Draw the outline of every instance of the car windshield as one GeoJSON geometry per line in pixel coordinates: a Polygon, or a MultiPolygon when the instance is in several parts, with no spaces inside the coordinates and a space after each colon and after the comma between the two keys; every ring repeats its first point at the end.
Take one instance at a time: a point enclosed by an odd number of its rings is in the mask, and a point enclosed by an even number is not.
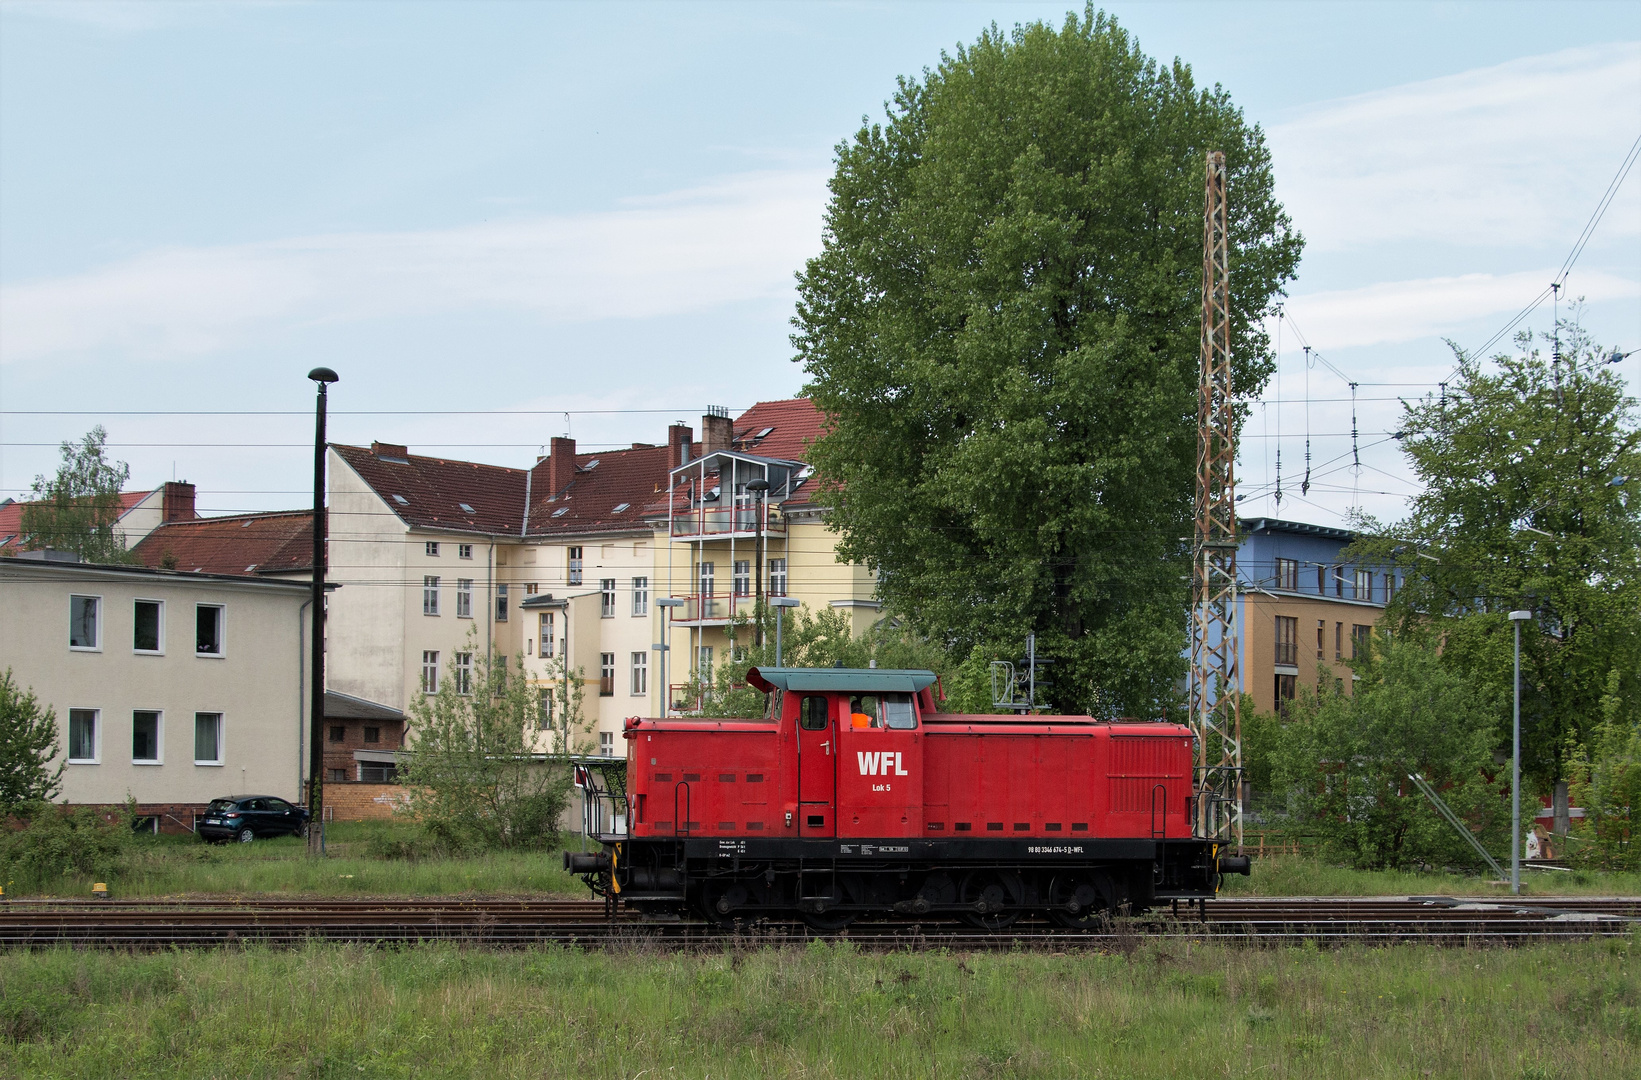
{"type": "Polygon", "coordinates": [[[235,809],[237,805],[236,800],[228,799],[217,799],[211,801],[207,809],[207,813],[223,813],[231,811],[235,809]]]}

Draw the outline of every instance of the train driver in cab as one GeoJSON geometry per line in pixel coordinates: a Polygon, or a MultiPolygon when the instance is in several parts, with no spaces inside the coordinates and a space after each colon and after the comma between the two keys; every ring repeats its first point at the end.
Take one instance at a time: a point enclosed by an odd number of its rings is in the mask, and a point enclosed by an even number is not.
{"type": "Polygon", "coordinates": [[[850,698],[850,717],[851,727],[855,729],[863,729],[874,728],[881,726],[875,697],[857,695],[850,698]]]}

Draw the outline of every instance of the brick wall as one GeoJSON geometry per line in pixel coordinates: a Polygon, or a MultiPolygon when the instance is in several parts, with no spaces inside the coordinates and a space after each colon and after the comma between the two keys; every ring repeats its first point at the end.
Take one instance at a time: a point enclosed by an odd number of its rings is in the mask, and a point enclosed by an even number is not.
{"type": "Polygon", "coordinates": [[[405,799],[405,787],[395,784],[347,783],[343,784],[326,784],[324,791],[324,799],[330,821],[386,820],[392,818],[395,807],[405,799]]]}

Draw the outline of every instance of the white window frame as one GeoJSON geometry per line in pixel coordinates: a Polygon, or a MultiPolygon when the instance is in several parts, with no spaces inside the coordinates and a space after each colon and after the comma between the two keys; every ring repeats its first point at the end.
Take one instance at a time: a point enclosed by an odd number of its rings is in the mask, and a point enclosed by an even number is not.
{"type": "Polygon", "coordinates": [[[584,564],[583,548],[579,546],[567,548],[566,584],[571,585],[582,585],[584,564]]]}
{"type": "Polygon", "coordinates": [[[599,734],[599,756],[615,757],[614,738],[614,733],[610,731],[601,731],[599,734]]]}
{"type": "Polygon", "coordinates": [[[555,658],[557,641],[555,612],[540,612],[538,619],[538,656],[543,659],[550,659],[555,658]]]}
{"type": "Polygon", "coordinates": [[[165,600],[159,599],[136,597],[132,602],[133,622],[132,626],[133,638],[132,651],[134,655],[153,656],[161,656],[165,655],[166,633],[165,600]],[[135,615],[137,604],[152,603],[158,606],[157,648],[152,650],[137,648],[135,643],[136,625],[135,615]]]}
{"type": "Polygon", "coordinates": [[[779,559],[769,559],[769,596],[786,596],[789,582],[788,573],[788,560],[785,556],[779,559]]]}
{"type": "Polygon", "coordinates": [[[101,719],[101,710],[97,708],[81,707],[70,707],[67,711],[68,721],[67,760],[69,764],[79,764],[100,765],[103,730],[101,719]],[[77,758],[72,756],[73,742],[73,721],[75,713],[91,713],[93,754],[90,758],[77,758]]]}
{"type": "Polygon", "coordinates": [[[732,565],[732,595],[738,597],[752,595],[752,560],[733,560],[732,565]]]}
{"type": "Polygon", "coordinates": [[[70,594],[70,623],[68,639],[70,651],[87,652],[101,652],[104,633],[104,621],[102,617],[103,596],[91,594],[70,594]],[[74,624],[77,612],[75,601],[90,600],[94,602],[95,616],[94,645],[74,645],[74,624]]]}
{"type": "Polygon", "coordinates": [[[195,646],[195,656],[202,658],[221,659],[226,657],[227,648],[226,637],[226,608],[225,604],[195,603],[196,615],[194,632],[195,646]],[[201,652],[198,648],[198,621],[200,609],[215,609],[217,613],[217,640],[218,650],[214,652],[201,652]]]}
{"type": "Polygon", "coordinates": [[[616,588],[616,579],[600,579],[600,610],[601,618],[615,618],[617,605],[616,588]]]}
{"type": "Polygon", "coordinates": [[[632,610],[631,614],[635,617],[647,617],[649,608],[649,578],[645,576],[637,576],[632,578],[632,610]]]}
{"type": "Polygon", "coordinates": [[[439,617],[439,592],[441,578],[437,575],[424,575],[423,580],[422,599],[423,609],[422,614],[426,617],[439,617]]]}
{"type": "Polygon", "coordinates": [[[437,694],[439,689],[440,664],[440,652],[436,650],[422,650],[422,662],[421,685],[423,694],[437,694]]]}
{"type": "Polygon", "coordinates": [[[701,598],[706,599],[715,596],[715,576],[716,565],[715,561],[703,561],[696,563],[696,581],[698,592],[701,598]]]}
{"type": "Polygon", "coordinates": [[[469,543],[458,544],[458,557],[462,559],[473,559],[473,545],[469,543]]]}
{"type": "Polygon", "coordinates": [[[508,605],[509,593],[508,583],[498,583],[496,586],[494,608],[494,622],[510,622],[510,613],[508,605]]]}
{"type": "Polygon", "coordinates": [[[645,651],[633,651],[630,655],[630,673],[629,680],[630,696],[637,697],[646,697],[648,693],[648,667],[647,660],[649,654],[645,651]]]}
{"type": "Polygon", "coordinates": [[[1374,573],[1369,569],[1359,568],[1354,571],[1353,593],[1355,599],[1371,602],[1372,598],[1374,573]]]}
{"type": "Polygon", "coordinates": [[[456,617],[471,619],[472,615],[473,590],[474,580],[458,578],[456,588],[456,617]]]}
{"type": "Polygon", "coordinates": [[[225,763],[225,718],[222,712],[195,711],[195,723],[194,754],[194,765],[202,767],[223,767],[225,763]],[[216,729],[215,741],[217,754],[214,760],[198,758],[198,730],[201,717],[214,717],[216,729]]]}
{"type": "Polygon", "coordinates": [[[467,651],[458,651],[453,654],[454,658],[453,671],[456,682],[455,688],[457,693],[464,696],[471,696],[473,691],[474,653],[467,651]]]}
{"type": "Polygon", "coordinates": [[[436,541],[425,541],[424,551],[426,556],[435,558],[440,557],[440,544],[436,541]]]}
{"type": "Polygon", "coordinates": [[[713,671],[714,645],[699,645],[697,649],[696,664],[696,672],[703,682],[709,682],[713,671]]]}
{"type": "Polygon", "coordinates": [[[616,664],[616,653],[600,653],[600,696],[606,696],[601,689],[606,682],[610,686],[609,696],[614,696],[615,692],[616,664]]]}
{"type": "Polygon", "coordinates": [[[132,766],[160,766],[164,764],[164,711],[157,709],[133,709],[132,714],[132,736],[134,740],[136,713],[152,714],[155,718],[155,757],[148,759],[140,759],[135,757],[133,745],[131,761],[132,766]]]}

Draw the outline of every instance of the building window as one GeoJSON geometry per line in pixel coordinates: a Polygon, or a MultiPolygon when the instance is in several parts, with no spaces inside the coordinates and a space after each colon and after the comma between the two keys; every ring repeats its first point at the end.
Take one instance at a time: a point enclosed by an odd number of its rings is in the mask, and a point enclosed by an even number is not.
{"type": "Polygon", "coordinates": [[[533,596],[538,594],[539,586],[537,582],[525,583],[525,594],[528,596],[533,596]]]}
{"type": "Polygon", "coordinates": [[[69,709],[69,762],[95,764],[99,761],[99,711],[95,709],[69,709]]]}
{"type": "Polygon", "coordinates": [[[221,605],[196,605],[196,654],[203,656],[222,656],[225,650],[224,635],[224,623],[225,611],[221,605]]]}
{"type": "Polygon", "coordinates": [[[715,563],[704,561],[698,564],[698,570],[699,594],[703,597],[713,597],[715,590],[715,563]]]}
{"type": "Polygon", "coordinates": [[[749,560],[735,560],[733,564],[732,588],[735,596],[745,596],[751,594],[751,564],[749,560]]]}
{"type": "Polygon", "coordinates": [[[1276,558],[1275,563],[1276,588],[1280,590],[1293,591],[1298,591],[1298,579],[1299,565],[1298,560],[1285,558],[1276,558]]]}
{"type": "Polygon", "coordinates": [[[507,622],[509,618],[508,601],[508,584],[498,584],[496,588],[495,615],[495,622],[507,622]]]}
{"type": "Polygon", "coordinates": [[[440,546],[438,542],[425,542],[425,554],[429,557],[438,557],[440,553],[440,546]]]}
{"type": "Polygon", "coordinates": [[[616,579],[600,579],[600,610],[602,618],[614,618],[616,613],[616,579]]]}
{"type": "Polygon", "coordinates": [[[439,576],[424,576],[423,583],[423,616],[439,616],[439,576]]]}
{"type": "Polygon", "coordinates": [[[1335,623],[1335,641],[1334,648],[1336,661],[1343,659],[1343,622],[1335,623]]]}
{"type": "Polygon", "coordinates": [[[473,579],[458,579],[456,595],[456,617],[461,618],[472,618],[473,579]]]}
{"type": "Polygon", "coordinates": [[[361,782],[372,783],[397,783],[397,763],[374,762],[359,764],[359,778],[361,782]]]}
{"type": "Polygon", "coordinates": [[[1319,595],[1326,595],[1326,565],[1317,565],[1317,589],[1319,595]]]}
{"type": "Polygon", "coordinates": [[[1297,676],[1288,674],[1278,674],[1275,678],[1275,701],[1278,713],[1284,716],[1288,714],[1291,703],[1295,698],[1296,692],[1297,676]]]}
{"type": "Polygon", "coordinates": [[[1373,571],[1358,568],[1355,572],[1354,591],[1355,600],[1371,601],[1373,597],[1373,571]]]}
{"type": "Polygon", "coordinates": [[[1316,632],[1316,657],[1318,661],[1324,659],[1325,633],[1325,620],[1318,620],[1316,632]]]}
{"type": "Polygon", "coordinates": [[[438,692],[439,674],[439,652],[435,650],[424,650],[422,654],[422,692],[431,694],[438,692]]]}
{"type": "Polygon", "coordinates": [[[614,695],[615,664],[615,653],[600,653],[600,683],[599,692],[600,696],[606,697],[614,695]]]}
{"type": "Polygon", "coordinates": [[[197,712],[195,716],[194,749],[194,761],[196,765],[222,765],[223,736],[222,725],[223,717],[221,713],[197,712]]]}
{"type": "Polygon", "coordinates": [[[1333,569],[1334,585],[1334,592],[1336,597],[1343,598],[1345,594],[1345,575],[1343,566],[1335,566],[1333,569]]]}
{"type": "Polygon", "coordinates": [[[161,764],[162,714],[158,711],[150,710],[137,710],[133,712],[132,731],[132,764],[161,764]]]}
{"type": "Polygon", "coordinates": [[[788,581],[787,566],[787,558],[769,559],[769,591],[772,596],[787,596],[788,581]]]}
{"type": "Polygon", "coordinates": [[[539,699],[538,730],[547,730],[551,727],[553,716],[553,698],[551,688],[542,693],[539,699]]]}
{"type": "Polygon", "coordinates": [[[346,730],[344,725],[329,725],[329,741],[333,743],[343,743],[345,739],[346,730]]]}
{"type": "Polygon", "coordinates": [[[647,663],[648,653],[644,651],[633,651],[630,656],[630,695],[635,696],[647,696],[647,663]]]}
{"type": "Polygon", "coordinates": [[[70,596],[70,649],[100,650],[100,610],[101,598],[94,596],[70,596]]]}
{"type": "Polygon", "coordinates": [[[713,667],[713,646],[698,646],[697,659],[697,668],[702,681],[710,683],[713,667]]]}
{"type": "Polygon", "coordinates": [[[1275,616],[1276,632],[1275,663],[1279,665],[1292,666],[1297,665],[1297,617],[1275,616]]]}
{"type": "Polygon", "coordinates": [[[454,667],[455,689],[458,694],[465,695],[472,694],[473,654],[470,652],[456,652],[454,656],[454,667]]]}
{"type": "Polygon", "coordinates": [[[380,727],[376,726],[366,726],[363,730],[363,741],[367,744],[375,744],[380,742],[380,727]]]}
{"type": "Polygon", "coordinates": [[[347,781],[345,768],[334,768],[327,770],[328,782],[337,783],[342,783],[347,781]]]}
{"type": "Polygon", "coordinates": [[[614,743],[614,732],[602,731],[599,734],[599,752],[601,756],[611,757],[615,756],[614,743]]]}
{"type": "Polygon", "coordinates": [[[636,617],[647,616],[649,601],[649,583],[647,577],[633,577],[632,582],[632,615],[636,617]]]}
{"type": "Polygon", "coordinates": [[[1396,590],[1396,575],[1392,572],[1386,571],[1384,579],[1384,590],[1385,592],[1384,601],[1387,606],[1393,601],[1396,590]]]}
{"type": "Polygon", "coordinates": [[[551,613],[540,613],[539,618],[539,656],[544,659],[555,657],[556,647],[556,638],[555,615],[551,613]]]}
{"type": "Polygon", "coordinates": [[[458,545],[458,556],[462,559],[471,559],[473,556],[473,545],[464,543],[458,545]]]}
{"type": "Polygon", "coordinates": [[[163,653],[163,602],[155,600],[138,600],[134,602],[133,621],[133,651],[141,653],[158,654],[163,653]]]}
{"type": "Polygon", "coordinates": [[[1351,655],[1353,660],[1360,658],[1365,660],[1369,654],[1372,629],[1370,625],[1352,624],[1352,644],[1351,655]]]}
{"type": "Polygon", "coordinates": [[[582,585],[583,563],[583,549],[579,546],[567,548],[567,585],[582,585]]]}

